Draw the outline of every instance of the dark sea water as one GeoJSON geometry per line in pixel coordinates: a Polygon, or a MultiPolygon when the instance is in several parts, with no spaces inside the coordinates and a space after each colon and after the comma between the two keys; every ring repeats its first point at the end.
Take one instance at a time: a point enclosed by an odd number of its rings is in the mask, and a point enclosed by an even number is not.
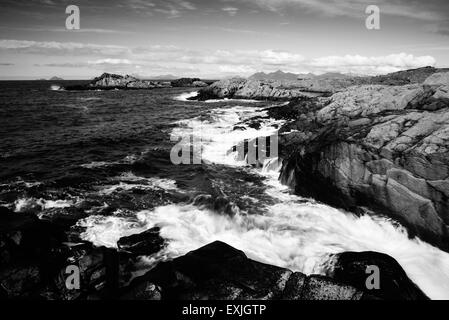
{"type": "MultiPolygon", "coordinates": [[[[1,204],[10,206],[14,202],[31,198],[58,201],[72,200],[77,197],[84,201],[93,187],[111,183],[110,179],[123,173],[131,173],[141,177],[175,178],[182,187],[194,183],[197,187],[208,179],[202,167],[193,165],[186,168],[172,165],[169,152],[176,142],[170,141],[170,134],[176,121],[197,117],[207,117],[209,109],[223,106],[223,103],[196,103],[174,100],[187,89],[168,89],[128,91],[84,91],[72,92],[56,90],[57,86],[47,81],[37,81],[21,82],[1,82],[0,95],[0,179],[2,181],[0,197],[1,204]]],[[[109,210],[120,208],[148,208],[144,204],[136,203],[127,197],[112,204],[109,210]]],[[[59,85],[72,84],[65,81],[59,85]]]]}
{"type": "Polygon", "coordinates": [[[272,105],[268,102],[220,101],[197,102],[182,99],[195,89],[176,88],[130,91],[63,91],[58,88],[74,82],[15,81],[0,83],[0,205],[9,207],[18,214],[31,212],[42,218],[69,225],[76,235],[95,244],[114,247],[120,237],[141,232],[153,226],[160,226],[162,236],[170,243],[162,252],[143,258],[142,263],[150,267],[159,261],[173,258],[215,240],[222,240],[240,249],[253,259],[308,273],[323,273],[325,264],[330,255],[337,252],[371,250],[387,253],[394,257],[423,291],[433,298],[449,298],[449,255],[417,239],[410,239],[402,227],[382,216],[357,216],[295,195],[278,181],[279,166],[269,162],[262,168],[255,168],[237,160],[231,147],[243,140],[271,134],[283,123],[269,119],[263,109],[272,105]],[[203,160],[201,164],[175,165],[170,161],[170,152],[177,142],[201,126],[203,160]],[[262,116],[261,128],[253,128],[243,121],[255,116],[262,116]]]}

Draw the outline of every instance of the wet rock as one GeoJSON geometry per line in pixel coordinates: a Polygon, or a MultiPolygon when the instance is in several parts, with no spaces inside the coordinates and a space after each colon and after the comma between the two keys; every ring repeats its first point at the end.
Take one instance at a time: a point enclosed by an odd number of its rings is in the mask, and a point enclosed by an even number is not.
{"type": "Polygon", "coordinates": [[[302,295],[305,283],[307,280],[307,276],[299,272],[295,272],[290,275],[283,292],[282,299],[287,300],[300,300],[302,299],[302,295]]]}
{"type": "Polygon", "coordinates": [[[300,300],[354,300],[369,297],[369,295],[348,284],[343,283],[327,277],[315,275],[307,276],[298,272],[293,272],[287,269],[261,263],[247,258],[243,252],[219,241],[214,242],[171,261],[161,263],[155,268],[143,276],[135,279],[130,286],[123,291],[121,298],[126,299],[137,297],[144,299],[174,299],[178,300],[205,299],[234,300],[271,299],[300,300]]]}
{"type": "Polygon", "coordinates": [[[135,234],[130,236],[120,238],[117,244],[119,249],[136,255],[150,255],[159,251],[165,246],[165,241],[160,235],[160,227],[154,227],[139,234],[135,234]]]}
{"type": "Polygon", "coordinates": [[[349,285],[345,285],[334,280],[323,276],[313,275],[308,277],[306,281],[302,290],[301,300],[360,300],[364,294],[360,291],[353,287],[349,285]]]}
{"type": "Polygon", "coordinates": [[[248,259],[242,251],[233,248],[222,242],[217,241],[203,247],[171,261],[162,263],[142,277],[135,279],[127,292],[136,290],[139,285],[145,288],[145,283],[153,283],[161,288],[162,299],[220,299],[274,299],[280,297],[290,274],[290,270],[261,263],[248,259]]]}
{"type": "Polygon", "coordinates": [[[33,297],[33,293],[38,289],[42,279],[41,273],[39,268],[37,265],[19,266],[10,265],[0,269],[0,283],[3,290],[4,290],[5,298],[28,298],[33,297]]]}
{"type": "Polygon", "coordinates": [[[338,281],[349,284],[361,290],[367,290],[366,282],[368,276],[372,273],[367,273],[367,267],[374,266],[379,269],[379,289],[370,289],[369,291],[371,294],[386,300],[427,300],[428,298],[407,276],[405,272],[396,260],[388,255],[376,252],[344,252],[334,256],[332,260],[332,266],[328,273],[329,276],[338,281]]]}
{"type": "Polygon", "coordinates": [[[49,280],[63,262],[61,255],[60,244],[66,239],[63,230],[47,221],[39,220],[35,215],[24,213],[14,213],[3,207],[0,214],[0,286],[3,287],[5,295],[9,298],[37,297],[39,289],[49,280]]]}
{"type": "Polygon", "coordinates": [[[204,208],[213,211],[217,213],[226,215],[232,217],[239,211],[238,207],[232,202],[228,198],[221,196],[215,196],[202,194],[197,196],[193,199],[193,203],[201,208],[204,208]]]}
{"type": "Polygon", "coordinates": [[[161,288],[158,286],[150,282],[143,282],[134,287],[134,288],[126,293],[119,298],[122,300],[161,300],[162,296],[161,288]]]}

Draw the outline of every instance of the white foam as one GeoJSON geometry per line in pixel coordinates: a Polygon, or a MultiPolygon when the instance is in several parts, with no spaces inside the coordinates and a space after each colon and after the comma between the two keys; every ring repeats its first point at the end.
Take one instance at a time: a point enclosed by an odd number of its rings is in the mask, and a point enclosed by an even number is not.
{"type": "Polygon", "coordinates": [[[64,88],[59,85],[51,85],[50,90],[53,91],[64,91],[64,88]]]}
{"type": "Polygon", "coordinates": [[[125,156],[122,160],[116,161],[109,161],[111,162],[105,161],[94,161],[89,163],[83,164],[79,166],[88,169],[92,169],[106,167],[123,164],[134,164],[135,162],[140,160],[148,151],[147,149],[146,151],[142,151],[140,155],[133,154],[125,156]]]}
{"type": "MultiPolygon", "coordinates": [[[[157,207],[153,210],[139,212],[132,218],[117,216],[108,217],[98,216],[88,217],[78,223],[86,229],[82,236],[98,245],[115,246],[118,239],[123,236],[140,232],[154,226],[160,226],[162,237],[170,240],[168,246],[161,252],[148,258],[150,264],[161,260],[174,258],[215,240],[221,240],[243,251],[250,257],[256,260],[288,268],[309,274],[323,272],[323,264],[330,254],[346,251],[379,251],[390,255],[398,261],[412,280],[432,299],[449,299],[449,254],[417,239],[409,239],[406,230],[387,218],[364,215],[360,217],[291,194],[287,188],[278,181],[279,163],[274,158],[266,162],[262,170],[248,169],[263,176],[267,187],[266,193],[273,201],[275,205],[267,205],[259,201],[260,215],[245,215],[244,208],[233,218],[217,214],[190,204],[174,204],[157,207]]],[[[262,113],[256,108],[235,107],[227,109],[216,109],[212,111],[212,121],[201,122],[198,118],[178,122],[179,127],[174,129],[172,135],[178,137],[190,133],[195,126],[202,125],[203,160],[233,166],[247,166],[243,161],[236,161],[236,154],[223,153],[240,140],[270,134],[275,131],[274,121],[264,120],[259,131],[245,126],[246,130],[233,132],[233,127],[243,119],[262,113]]]]}
{"type": "Polygon", "coordinates": [[[235,166],[242,166],[246,165],[245,160],[237,161],[237,154],[229,152],[232,148],[244,139],[250,140],[262,136],[269,136],[273,134],[277,131],[274,125],[281,125],[284,121],[274,121],[267,119],[261,120],[261,127],[257,129],[252,128],[245,124],[239,122],[257,115],[262,116],[266,116],[266,112],[260,108],[240,106],[236,106],[231,108],[219,108],[211,110],[211,120],[202,120],[198,117],[192,119],[175,122],[179,126],[173,130],[170,137],[173,141],[192,134],[197,139],[201,139],[202,145],[202,159],[205,161],[235,166]],[[246,130],[232,130],[237,123],[246,130]]]}
{"type": "Polygon", "coordinates": [[[106,186],[102,186],[99,193],[103,195],[109,195],[117,191],[138,189],[143,190],[156,190],[158,189],[167,191],[171,190],[172,191],[178,190],[175,180],[152,177],[149,178],[136,176],[130,172],[126,172],[120,176],[110,179],[116,183],[106,186]]]}
{"type": "Polygon", "coordinates": [[[113,162],[97,161],[93,161],[93,162],[85,164],[80,165],[80,167],[86,168],[89,169],[105,167],[119,163],[117,162],[113,162]]]}
{"type": "Polygon", "coordinates": [[[194,92],[189,92],[183,93],[175,97],[174,99],[180,101],[190,101],[187,99],[194,97],[198,95],[198,91],[192,91],[194,92]]]}
{"type": "Polygon", "coordinates": [[[42,210],[46,210],[56,208],[66,208],[74,206],[78,204],[80,200],[78,199],[74,200],[72,199],[68,199],[48,200],[41,198],[38,199],[34,198],[19,198],[14,203],[14,211],[19,212],[25,211],[30,208],[38,207],[42,210]]]}
{"type": "Polygon", "coordinates": [[[222,99],[209,99],[204,101],[204,102],[209,103],[229,102],[235,102],[252,103],[256,103],[261,102],[260,100],[248,99],[236,99],[224,98],[222,99]]]}

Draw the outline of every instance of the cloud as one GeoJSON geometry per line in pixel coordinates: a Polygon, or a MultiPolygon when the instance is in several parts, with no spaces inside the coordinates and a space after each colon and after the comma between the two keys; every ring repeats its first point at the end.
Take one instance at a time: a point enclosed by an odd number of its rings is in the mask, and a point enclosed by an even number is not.
{"type": "Polygon", "coordinates": [[[108,71],[118,71],[128,73],[134,72],[137,67],[142,73],[155,74],[158,69],[172,74],[171,70],[181,70],[190,74],[195,70],[198,76],[213,75],[239,74],[246,75],[258,71],[275,71],[279,69],[292,72],[311,72],[315,73],[334,72],[365,74],[379,74],[431,65],[435,65],[435,59],[430,56],[415,56],[410,54],[402,53],[371,57],[357,55],[329,56],[313,58],[308,58],[298,53],[271,49],[263,50],[194,50],[182,48],[175,46],[165,46],[157,45],[126,48],[119,46],[73,43],[24,41],[20,40],[0,40],[0,53],[12,53],[25,55],[36,54],[56,59],[59,61],[38,65],[44,67],[85,68],[108,71]]]}
{"type": "Polygon", "coordinates": [[[234,7],[223,7],[221,10],[227,13],[231,16],[235,16],[239,10],[238,8],[234,7]]]}
{"type": "Polygon", "coordinates": [[[263,9],[275,12],[284,13],[293,8],[311,11],[328,16],[340,16],[361,17],[365,17],[365,8],[369,5],[376,5],[380,7],[380,13],[389,15],[406,17],[416,19],[428,21],[442,21],[446,20],[446,12],[440,8],[446,5],[445,0],[440,2],[436,5],[427,2],[423,2],[399,0],[394,1],[378,0],[374,2],[371,0],[329,0],[325,1],[321,0],[242,0],[263,9]]]}
{"type": "Polygon", "coordinates": [[[125,55],[130,51],[126,47],[110,45],[105,45],[87,44],[71,42],[57,42],[55,41],[45,42],[22,40],[0,40],[0,52],[8,52],[26,54],[57,55],[57,56],[70,54],[82,56],[83,55],[125,55]]]}
{"type": "Polygon", "coordinates": [[[129,8],[140,13],[143,13],[147,15],[159,14],[163,14],[169,18],[176,18],[181,16],[184,12],[196,10],[196,6],[192,2],[184,0],[155,0],[151,1],[141,0],[124,0],[118,5],[121,7],[129,8]]]}
{"type": "Polygon", "coordinates": [[[416,57],[410,54],[402,53],[384,56],[372,57],[368,57],[357,55],[331,56],[313,59],[307,64],[309,67],[315,71],[322,72],[339,72],[363,74],[382,74],[402,70],[427,66],[433,66],[437,63],[434,58],[430,56],[422,56],[416,57]]]}
{"type": "Polygon", "coordinates": [[[130,60],[126,59],[112,59],[109,58],[105,59],[101,59],[93,61],[88,61],[88,65],[97,65],[102,64],[119,65],[117,64],[131,65],[132,63],[130,60]]]}

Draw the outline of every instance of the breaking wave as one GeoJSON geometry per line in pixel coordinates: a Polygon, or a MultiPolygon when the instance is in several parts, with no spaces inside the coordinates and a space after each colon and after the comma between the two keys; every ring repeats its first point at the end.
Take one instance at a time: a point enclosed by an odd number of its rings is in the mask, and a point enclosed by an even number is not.
{"type": "MultiPolygon", "coordinates": [[[[263,178],[266,190],[261,194],[252,194],[251,197],[260,209],[260,214],[250,214],[242,207],[235,215],[219,214],[215,211],[187,203],[163,205],[153,209],[136,212],[132,217],[116,214],[109,216],[94,215],[79,221],[78,225],[86,229],[81,236],[97,245],[114,247],[120,237],[138,233],[154,226],[161,227],[161,236],[169,240],[168,246],[160,252],[147,258],[149,264],[179,256],[215,240],[221,240],[243,251],[252,259],[307,273],[324,273],[324,265],[331,254],[347,251],[379,251],[390,255],[398,261],[412,280],[432,299],[449,299],[449,254],[438,249],[416,238],[410,239],[405,229],[386,217],[367,215],[359,216],[296,196],[285,186],[279,182],[279,162],[274,159],[267,161],[262,169],[256,169],[237,159],[236,152],[230,152],[233,146],[240,141],[273,134],[282,122],[266,118],[262,120],[258,129],[251,128],[244,121],[256,115],[262,116],[266,115],[262,109],[249,107],[234,107],[212,110],[209,119],[196,118],[179,121],[172,132],[172,137],[177,138],[193,133],[195,128],[201,127],[202,158],[204,162],[242,168],[263,178]],[[233,130],[237,123],[242,130],[233,130]]],[[[175,182],[162,180],[150,181],[146,185],[164,188],[176,188],[175,182]]],[[[138,179],[131,175],[130,180],[138,179]]]]}

